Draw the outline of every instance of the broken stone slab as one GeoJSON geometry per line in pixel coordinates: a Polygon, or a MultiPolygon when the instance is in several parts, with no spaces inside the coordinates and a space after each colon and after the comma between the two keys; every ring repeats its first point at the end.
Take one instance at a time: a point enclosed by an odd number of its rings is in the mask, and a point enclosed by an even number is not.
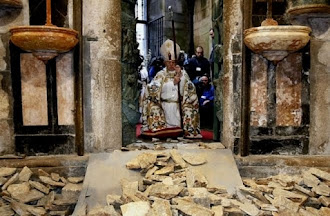
{"type": "MultiPolygon", "coordinates": [[[[64,207],[76,204],[76,200],[71,199],[67,199],[60,194],[55,194],[55,200],[53,202],[54,205],[59,206],[66,206],[64,207]]],[[[52,210],[57,210],[53,208],[52,210]]],[[[62,209],[57,209],[60,210],[64,210],[62,209]]]]}
{"type": "Polygon", "coordinates": [[[8,179],[4,177],[0,177],[0,186],[3,186],[8,180],[8,179]]]}
{"type": "Polygon", "coordinates": [[[315,197],[316,193],[315,195],[315,192],[312,191],[307,188],[305,188],[297,184],[294,185],[294,189],[296,189],[296,190],[301,192],[311,197],[315,197]]]}
{"type": "Polygon", "coordinates": [[[208,182],[205,176],[203,175],[198,171],[191,168],[188,168],[186,172],[186,178],[187,186],[188,188],[195,187],[207,187],[208,183],[208,182]]]}
{"type": "Polygon", "coordinates": [[[165,185],[174,185],[173,180],[171,177],[167,177],[161,182],[165,185]]]}
{"type": "Polygon", "coordinates": [[[300,180],[298,180],[293,176],[286,175],[282,174],[278,174],[280,175],[273,176],[272,179],[273,181],[278,183],[284,187],[288,187],[292,186],[297,182],[295,181],[300,182],[302,181],[300,180]]]}
{"type": "Polygon", "coordinates": [[[248,194],[249,194],[254,197],[267,204],[269,204],[269,202],[263,194],[259,191],[249,188],[242,186],[238,188],[240,189],[240,190],[248,194]]]}
{"type": "Polygon", "coordinates": [[[330,207],[330,197],[321,196],[317,199],[326,207],[330,207]]]}
{"type": "Polygon", "coordinates": [[[328,196],[330,196],[330,187],[327,185],[323,183],[321,183],[318,185],[313,187],[312,190],[314,192],[319,195],[328,196]]]}
{"type": "Polygon", "coordinates": [[[168,200],[164,200],[158,199],[157,200],[156,199],[152,205],[152,208],[149,210],[148,215],[153,216],[172,216],[171,206],[168,200]]]}
{"type": "Polygon", "coordinates": [[[230,215],[241,216],[245,216],[246,214],[241,210],[237,207],[225,207],[224,209],[225,215],[230,215]]]}
{"type": "Polygon", "coordinates": [[[15,213],[12,209],[10,205],[2,205],[4,206],[0,206],[0,215],[3,216],[11,216],[15,215],[15,213]]]}
{"type": "Polygon", "coordinates": [[[69,211],[67,210],[65,211],[49,211],[48,215],[49,214],[51,216],[65,216],[69,215],[69,211]]]}
{"type": "Polygon", "coordinates": [[[150,205],[149,202],[144,201],[140,201],[138,202],[132,202],[121,206],[121,211],[123,216],[146,216],[150,209],[150,205]]]}
{"type": "Polygon", "coordinates": [[[321,203],[318,198],[312,197],[308,197],[307,201],[303,204],[305,205],[303,206],[308,207],[306,206],[315,208],[319,209],[321,205],[321,203]]]}
{"type": "Polygon", "coordinates": [[[318,215],[318,209],[311,207],[306,207],[306,210],[310,212],[314,215],[318,215]]]}
{"type": "Polygon", "coordinates": [[[45,186],[45,185],[42,184],[38,182],[34,181],[31,181],[30,179],[29,183],[31,186],[32,187],[44,193],[44,194],[48,194],[50,190],[50,188],[45,186]]]}
{"type": "Polygon", "coordinates": [[[26,165],[21,171],[19,174],[19,181],[24,182],[28,182],[33,173],[26,165]]]}
{"type": "Polygon", "coordinates": [[[33,189],[28,192],[21,194],[17,197],[12,197],[18,200],[23,203],[28,203],[34,201],[36,201],[44,197],[45,195],[39,191],[34,189],[33,189]]]}
{"type": "Polygon", "coordinates": [[[183,187],[178,185],[165,185],[161,183],[157,183],[153,185],[152,185],[147,188],[145,192],[146,194],[146,196],[153,196],[165,199],[170,199],[177,196],[183,189],[183,187]]]}
{"type": "Polygon", "coordinates": [[[169,153],[165,152],[160,152],[162,153],[157,153],[157,161],[167,162],[170,158],[171,157],[169,153]]]}
{"type": "Polygon", "coordinates": [[[294,202],[287,198],[283,196],[277,196],[279,197],[275,197],[273,202],[272,204],[276,207],[280,209],[282,208],[280,207],[283,207],[290,210],[291,211],[295,213],[297,213],[299,209],[299,204],[294,202]]]}
{"type": "Polygon", "coordinates": [[[107,205],[112,205],[116,208],[119,208],[120,206],[120,205],[124,204],[123,199],[122,201],[121,196],[112,194],[110,194],[106,196],[106,199],[107,205]]]}
{"type": "Polygon", "coordinates": [[[186,181],[186,177],[181,177],[173,179],[172,177],[171,177],[173,180],[173,184],[178,185],[186,181]]]}
{"type": "Polygon", "coordinates": [[[134,158],[130,161],[126,163],[126,167],[129,169],[143,169],[155,163],[157,158],[157,155],[153,153],[149,153],[145,152],[139,155],[135,158],[134,158]]]}
{"type": "Polygon", "coordinates": [[[120,182],[122,190],[123,195],[130,194],[135,194],[136,191],[138,191],[138,187],[139,185],[138,181],[130,182],[130,181],[126,179],[122,179],[120,182]]]}
{"type": "Polygon", "coordinates": [[[55,199],[55,193],[56,192],[52,191],[50,193],[39,200],[38,199],[37,206],[41,206],[45,208],[47,210],[49,210],[51,207],[55,199]]]}
{"type": "Polygon", "coordinates": [[[201,142],[200,141],[199,146],[204,148],[207,149],[225,149],[225,147],[222,143],[218,142],[205,143],[201,142]]]}
{"type": "Polygon", "coordinates": [[[174,172],[174,165],[169,165],[167,166],[166,166],[156,171],[155,172],[156,175],[168,175],[173,172],[174,172]]]}
{"type": "Polygon", "coordinates": [[[24,183],[18,184],[12,184],[8,186],[7,190],[14,199],[16,199],[23,194],[28,193],[30,191],[30,187],[29,183],[25,182],[24,183]]]}
{"type": "Polygon", "coordinates": [[[186,168],[187,166],[186,162],[183,160],[181,155],[176,149],[172,149],[170,152],[171,157],[175,163],[179,165],[182,168],[186,168]]]}
{"type": "MultiPolygon", "coordinates": [[[[60,179],[60,181],[64,183],[65,184],[67,184],[68,180],[65,180],[67,179],[61,176],[60,179]]],[[[73,183],[73,182],[72,181],[72,183],[73,183]]]]}
{"type": "Polygon", "coordinates": [[[38,175],[41,176],[45,176],[50,177],[50,174],[45,171],[42,169],[38,169],[38,175]]]}
{"type": "Polygon", "coordinates": [[[198,154],[187,153],[182,155],[183,160],[190,164],[191,165],[196,166],[201,165],[206,163],[207,161],[205,157],[205,156],[206,155],[198,154]]]}
{"type": "Polygon", "coordinates": [[[211,185],[207,186],[208,193],[209,192],[215,194],[225,194],[227,193],[227,189],[224,187],[218,186],[214,186],[211,185]]]}
{"type": "Polygon", "coordinates": [[[117,212],[116,211],[114,207],[112,206],[103,206],[105,207],[99,206],[97,206],[95,207],[88,212],[87,216],[119,216],[121,215],[117,212]]]}
{"type": "Polygon", "coordinates": [[[51,173],[51,179],[57,182],[61,181],[60,180],[60,175],[57,173],[51,173]]]}
{"type": "Polygon", "coordinates": [[[330,208],[325,207],[321,207],[321,209],[319,211],[319,215],[322,216],[329,216],[330,214],[330,208]]]}
{"type": "Polygon", "coordinates": [[[314,175],[323,180],[330,181],[330,173],[326,172],[316,168],[311,168],[307,171],[310,173],[314,175]]]}
{"type": "Polygon", "coordinates": [[[239,201],[235,200],[231,200],[231,203],[236,206],[238,206],[240,210],[241,210],[247,214],[252,216],[256,216],[259,215],[259,209],[253,204],[246,202],[243,203],[239,201]]]}
{"type": "Polygon", "coordinates": [[[68,177],[67,181],[68,180],[70,183],[79,184],[77,183],[82,183],[84,179],[84,177],[68,177]]]}
{"type": "Polygon", "coordinates": [[[154,174],[155,171],[159,169],[157,166],[154,166],[150,169],[149,169],[145,175],[145,178],[149,178],[150,176],[154,174]]]}
{"type": "Polygon", "coordinates": [[[210,194],[207,190],[207,189],[203,187],[198,187],[200,188],[188,188],[188,193],[193,199],[195,203],[207,208],[210,208],[211,203],[210,194]]]}
{"type": "Polygon", "coordinates": [[[78,184],[69,183],[65,185],[62,189],[62,193],[63,197],[67,199],[71,199],[78,200],[81,190],[82,192],[83,185],[82,183],[78,184]]]}
{"type": "Polygon", "coordinates": [[[271,182],[268,183],[267,187],[272,189],[277,188],[283,189],[286,190],[291,190],[295,187],[293,186],[289,186],[285,187],[283,186],[279,183],[271,181],[271,182]]]}
{"type": "Polygon", "coordinates": [[[16,172],[17,168],[16,168],[0,167],[0,177],[5,177],[10,176],[14,174],[16,172]]]}
{"type": "Polygon", "coordinates": [[[191,216],[199,215],[208,216],[213,216],[214,214],[215,213],[211,210],[195,203],[184,200],[177,200],[177,203],[179,203],[175,206],[171,206],[177,209],[186,215],[191,216]]]}
{"type": "Polygon", "coordinates": [[[309,187],[313,187],[317,186],[320,182],[320,180],[309,172],[304,172],[303,175],[303,180],[304,184],[308,186],[309,187]]]}
{"type": "Polygon", "coordinates": [[[314,214],[302,208],[301,207],[298,211],[298,214],[301,216],[316,216],[314,214]]]}
{"type": "Polygon", "coordinates": [[[13,210],[19,215],[26,216],[33,214],[31,215],[46,215],[46,210],[44,208],[40,207],[35,207],[18,202],[12,199],[10,199],[10,205],[13,210]]]}
{"type": "Polygon", "coordinates": [[[275,190],[274,188],[273,194],[275,197],[279,197],[282,196],[291,200],[294,202],[299,203],[297,204],[301,205],[307,201],[308,196],[284,190],[277,188],[275,190]]]}
{"type": "Polygon", "coordinates": [[[218,206],[212,206],[211,210],[214,212],[214,216],[223,216],[224,214],[224,207],[220,205],[216,205],[218,206]]]}
{"type": "Polygon", "coordinates": [[[39,178],[41,181],[42,182],[49,185],[59,187],[64,187],[65,185],[65,184],[61,182],[57,182],[50,178],[51,177],[45,176],[39,176],[39,178]]]}
{"type": "Polygon", "coordinates": [[[16,182],[17,180],[18,182],[19,177],[18,179],[19,173],[15,173],[2,187],[1,189],[3,190],[3,191],[7,189],[8,186],[16,182]]]}
{"type": "Polygon", "coordinates": [[[149,177],[149,181],[150,180],[158,182],[161,182],[167,178],[167,176],[163,175],[152,175],[149,177]]]}

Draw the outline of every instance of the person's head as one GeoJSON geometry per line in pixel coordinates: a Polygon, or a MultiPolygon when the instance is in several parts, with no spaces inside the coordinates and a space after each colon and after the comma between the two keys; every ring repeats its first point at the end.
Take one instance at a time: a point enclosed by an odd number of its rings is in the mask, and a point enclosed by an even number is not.
{"type": "Polygon", "coordinates": [[[200,58],[203,57],[203,47],[199,46],[196,48],[195,55],[196,53],[196,58],[200,58]]]}
{"type": "Polygon", "coordinates": [[[167,60],[166,62],[165,60],[165,65],[167,69],[167,70],[172,71],[174,71],[177,64],[178,64],[176,60],[167,60]]]}
{"type": "Polygon", "coordinates": [[[207,86],[209,84],[209,80],[208,76],[204,75],[200,78],[200,81],[203,86],[207,86]]]}
{"type": "Polygon", "coordinates": [[[214,29],[212,28],[210,28],[209,33],[209,34],[213,40],[214,37],[214,29]]]}

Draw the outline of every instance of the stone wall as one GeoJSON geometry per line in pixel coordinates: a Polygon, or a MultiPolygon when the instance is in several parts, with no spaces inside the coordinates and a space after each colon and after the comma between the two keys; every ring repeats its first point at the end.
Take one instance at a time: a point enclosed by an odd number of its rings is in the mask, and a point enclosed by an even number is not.
{"type": "Polygon", "coordinates": [[[14,153],[15,149],[13,136],[14,134],[13,127],[14,129],[13,120],[13,100],[12,95],[10,65],[9,40],[10,36],[9,29],[14,26],[21,25],[28,25],[29,21],[29,9],[28,0],[22,0],[23,8],[9,8],[0,6],[0,69],[0,155],[11,153],[14,153]]]}

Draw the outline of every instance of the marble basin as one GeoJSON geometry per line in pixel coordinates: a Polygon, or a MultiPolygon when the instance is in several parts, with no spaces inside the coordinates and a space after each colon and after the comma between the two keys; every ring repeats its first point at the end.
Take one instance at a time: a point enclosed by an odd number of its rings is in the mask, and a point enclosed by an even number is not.
{"type": "Polygon", "coordinates": [[[66,28],[59,27],[51,25],[46,25],[42,26],[22,26],[14,27],[10,29],[11,35],[11,40],[13,44],[26,51],[31,52],[39,59],[43,61],[47,61],[55,57],[60,53],[68,52],[70,50],[78,43],[78,32],[74,30],[66,28]]]}
{"type": "Polygon", "coordinates": [[[273,26],[264,26],[249,28],[244,31],[244,42],[246,46],[254,52],[262,55],[269,60],[275,63],[280,61],[285,58],[288,54],[296,51],[304,47],[308,43],[310,38],[309,34],[312,30],[310,28],[305,26],[291,25],[277,25],[273,26]]]}

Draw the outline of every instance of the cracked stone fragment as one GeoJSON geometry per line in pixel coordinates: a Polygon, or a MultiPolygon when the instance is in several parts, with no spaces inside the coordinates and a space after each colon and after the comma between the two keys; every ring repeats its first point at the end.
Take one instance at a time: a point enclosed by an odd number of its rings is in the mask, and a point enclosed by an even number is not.
{"type": "Polygon", "coordinates": [[[304,172],[303,175],[303,180],[304,184],[308,186],[308,187],[312,187],[317,186],[320,182],[320,180],[316,177],[310,173],[308,172],[304,172]]]}
{"type": "Polygon", "coordinates": [[[316,193],[308,189],[303,187],[296,184],[295,183],[294,187],[296,190],[301,192],[311,197],[315,197],[316,194],[314,194],[316,193]]]}
{"type": "Polygon", "coordinates": [[[70,213],[69,212],[68,210],[64,211],[51,211],[50,210],[49,215],[54,216],[66,216],[70,213]]]}
{"type": "Polygon", "coordinates": [[[65,197],[67,199],[71,199],[78,200],[81,190],[82,192],[83,185],[82,183],[78,184],[69,183],[65,185],[62,189],[62,193],[63,197],[65,197]]]}
{"type": "Polygon", "coordinates": [[[85,177],[68,177],[68,179],[67,180],[72,183],[77,184],[83,182],[84,178],[85,177]]]}
{"type": "Polygon", "coordinates": [[[187,186],[188,188],[193,187],[206,187],[208,183],[208,182],[205,176],[200,173],[199,171],[189,168],[186,172],[186,178],[187,186]]]}
{"type": "Polygon", "coordinates": [[[0,186],[4,185],[8,180],[8,179],[4,177],[0,177],[0,186]]]}
{"type": "Polygon", "coordinates": [[[299,203],[299,205],[301,205],[306,201],[308,197],[305,195],[299,194],[292,192],[276,188],[275,190],[274,188],[273,194],[275,197],[279,197],[282,196],[291,200],[297,203],[299,203]]]}
{"type": "Polygon", "coordinates": [[[186,162],[182,159],[182,157],[179,152],[175,149],[172,149],[170,152],[171,157],[175,163],[179,165],[182,168],[186,168],[187,166],[186,162]]]}
{"type": "Polygon", "coordinates": [[[119,182],[121,183],[122,191],[123,195],[130,194],[135,194],[136,191],[138,191],[138,181],[131,182],[126,179],[123,179],[119,182]]]}
{"type": "Polygon", "coordinates": [[[207,187],[208,192],[215,194],[223,194],[227,193],[227,189],[225,187],[217,186],[213,186],[211,185],[207,187]]]}
{"type": "Polygon", "coordinates": [[[326,172],[316,168],[312,168],[308,170],[308,172],[314,175],[323,180],[330,181],[330,173],[326,172]]]}
{"type": "Polygon", "coordinates": [[[224,214],[224,207],[220,205],[216,205],[218,206],[212,206],[211,210],[214,212],[214,216],[223,216],[224,214]]]}
{"type": "Polygon", "coordinates": [[[142,168],[143,169],[155,163],[157,158],[157,155],[152,153],[143,153],[134,158],[130,161],[126,163],[126,167],[129,169],[138,169],[142,168]]]}
{"type": "Polygon", "coordinates": [[[28,182],[33,173],[32,172],[26,165],[21,171],[19,174],[19,180],[23,182],[28,182]]]}
{"type": "Polygon", "coordinates": [[[32,187],[44,193],[44,194],[48,194],[50,189],[44,185],[38,182],[34,181],[31,181],[30,179],[29,183],[32,187]]]}
{"type": "Polygon", "coordinates": [[[298,211],[298,214],[301,216],[316,216],[314,214],[304,209],[300,208],[298,211]]]}
{"type": "Polygon", "coordinates": [[[3,191],[7,189],[8,186],[16,182],[18,179],[19,174],[17,173],[13,175],[2,187],[2,189],[3,191]]]}
{"type": "Polygon", "coordinates": [[[149,196],[153,196],[165,199],[170,199],[178,195],[183,189],[183,187],[178,185],[165,185],[161,183],[157,183],[155,184],[150,186],[146,191],[147,192],[146,195],[149,196]]]}
{"type": "Polygon", "coordinates": [[[51,179],[57,182],[60,180],[60,175],[57,173],[51,173],[51,179]]]}
{"type": "Polygon", "coordinates": [[[112,206],[107,206],[103,207],[99,206],[97,206],[95,207],[88,212],[87,216],[119,216],[121,215],[117,212],[116,211],[114,207],[112,206]]]}
{"type": "Polygon", "coordinates": [[[45,171],[42,169],[38,169],[38,175],[41,176],[45,176],[49,177],[51,175],[49,174],[45,171]]]}
{"type": "Polygon", "coordinates": [[[174,170],[174,165],[169,165],[165,167],[164,167],[159,170],[155,171],[155,174],[158,175],[167,175],[173,172],[174,170]]]}
{"type": "Polygon", "coordinates": [[[320,196],[319,199],[320,202],[326,207],[330,207],[330,197],[320,196]]]}
{"type": "Polygon", "coordinates": [[[110,194],[106,196],[106,199],[107,205],[112,205],[116,207],[118,207],[123,204],[123,202],[121,198],[121,196],[117,195],[110,194]]]}
{"type": "Polygon", "coordinates": [[[194,154],[188,153],[190,154],[186,153],[188,154],[183,154],[182,157],[185,161],[191,165],[195,166],[205,164],[207,162],[205,156],[201,154],[194,154]]]}
{"type": "Polygon", "coordinates": [[[65,184],[61,182],[57,182],[51,179],[50,177],[46,176],[39,176],[39,179],[44,183],[52,186],[63,187],[65,186],[65,184]]]}
{"type": "Polygon", "coordinates": [[[162,200],[158,199],[157,201],[156,199],[152,205],[152,208],[149,210],[148,215],[153,216],[172,216],[171,206],[168,200],[162,200]]]}
{"type": "Polygon", "coordinates": [[[269,203],[269,202],[262,193],[256,190],[242,186],[238,188],[240,189],[240,190],[244,192],[249,194],[254,197],[265,203],[269,203]]]}
{"type": "Polygon", "coordinates": [[[12,209],[10,205],[3,205],[5,206],[1,206],[0,209],[0,215],[3,216],[11,216],[15,215],[15,213],[12,209]]]}
{"type": "Polygon", "coordinates": [[[240,210],[241,210],[249,215],[253,216],[257,216],[259,213],[259,209],[254,205],[250,203],[245,202],[245,203],[240,202],[236,200],[231,200],[231,203],[234,205],[238,206],[240,210]]]}
{"type": "Polygon", "coordinates": [[[49,210],[53,203],[55,199],[55,193],[56,192],[52,191],[50,193],[39,200],[38,199],[37,206],[42,206],[47,210],[49,210]]]}
{"type": "Polygon", "coordinates": [[[291,190],[295,187],[294,186],[290,186],[286,187],[283,186],[279,183],[275,182],[271,181],[273,182],[269,182],[267,186],[272,189],[273,188],[278,188],[286,190],[291,190]]]}
{"type": "Polygon", "coordinates": [[[322,207],[319,211],[319,215],[322,216],[329,216],[330,214],[330,208],[324,207],[322,207]]]}
{"type": "Polygon", "coordinates": [[[16,199],[22,202],[22,203],[26,203],[38,200],[44,197],[45,195],[39,191],[34,189],[30,190],[29,192],[21,194],[20,196],[15,198],[16,199]]]}
{"type": "Polygon", "coordinates": [[[273,181],[278,183],[284,187],[289,187],[294,185],[296,181],[300,182],[298,181],[300,180],[295,180],[297,179],[293,176],[286,175],[280,174],[272,177],[273,181]]]}
{"type": "Polygon", "coordinates": [[[17,168],[16,168],[0,167],[0,177],[5,177],[10,176],[16,172],[17,168]]]}
{"type": "Polygon", "coordinates": [[[195,204],[195,203],[184,200],[177,200],[178,205],[174,207],[186,215],[191,216],[199,215],[208,216],[213,216],[214,214],[215,213],[211,210],[202,206],[195,204]]]}
{"type": "Polygon", "coordinates": [[[306,207],[306,210],[310,212],[315,215],[318,215],[318,209],[316,209],[312,207],[306,207]]]}
{"type": "Polygon", "coordinates": [[[137,202],[134,202],[123,205],[120,207],[123,216],[146,216],[150,209],[150,205],[149,202],[141,201],[137,202]]]}
{"type": "Polygon", "coordinates": [[[40,207],[35,207],[28,205],[12,200],[9,202],[12,204],[10,204],[12,208],[18,215],[27,216],[32,214],[33,215],[46,215],[46,210],[44,208],[40,207]]]}
{"type": "Polygon", "coordinates": [[[157,161],[167,162],[170,158],[171,157],[169,153],[163,152],[159,153],[157,153],[157,161]]]}
{"type": "Polygon", "coordinates": [[[161,182],[165,185],[174,185],[173,180],[171,177],[167,177],[161,182]]]}
{"type": "Polygon", "coordinates": [[[27,193],[30,191],[30,187],[29,183],[25,182],[21,184],[13,184],[8,186],[7,190],[13,198],[18,199],[22,194],[27,193]]]}
{"type": "Polygon", "coordinates": [[[210,208],[211,201],[209,195],[209,193],[206,188],[202,187],[197,187],[199,188],[188,188],[188,192],[189,194],[193,199],[195,203],[207,208],[210,208]]]}
{"type": "Polygon", "coordinates": [[[312,190],[314,192],[319,195],[330,196],[330,187],[323,183],[321,183],[318,185],[313,187],[312,190]]]}
{"type": "Polygon", "coordinates": [[[226,215],[244,216],[244,212],[237,207],[226,207],[224,208],[225,214],[226,215]]]}
{"type": "Polygon", "coordinates": [[[281,210],[281,207],[285,207],[285,208],[289,209],[294,212],[297,213],[299,209],[299,204],[294,202],[289,199],[286,198],[282,196],[278,196],[280,197],[275,197],[275,198],[272,204],[276,207],[280,208],[281,210]]]}
{"type": "Polygon", "coordinates": [[[145,173],[145,178],[149,178],[150,176],[154,174],[155,171],[159,169],[157,166],[155,166],[153,167],[147,171],[146,175],[145,173]]]}

